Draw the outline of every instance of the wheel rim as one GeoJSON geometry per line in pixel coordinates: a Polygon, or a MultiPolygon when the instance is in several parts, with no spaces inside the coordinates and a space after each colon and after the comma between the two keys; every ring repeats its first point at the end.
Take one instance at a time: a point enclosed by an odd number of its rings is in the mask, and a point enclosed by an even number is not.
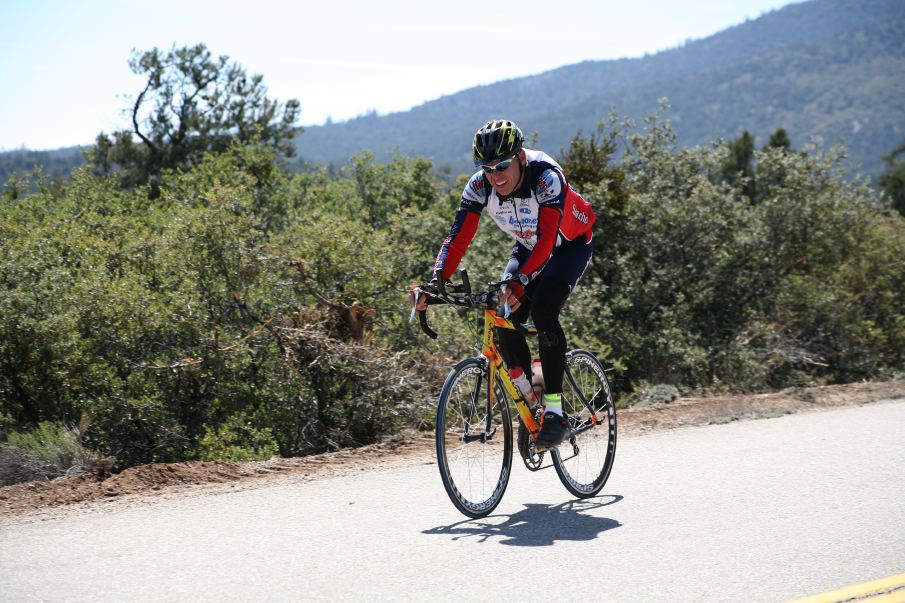
{"type": "Polygon", "coordinates": [[[596,494],[609,476],[615,451],[616,435],[615,412],[611,390],[602,367],[594,357],[586,353],[574,353],[567,359],[571,378],[564,381],[563,404],[574,431],[581,431],[553,452],[560,457],[561,477],[578,494],[596,494]],[[591,404],[590,409],[581,399],[591,404]]]}
{"type": "Polygon", "coordinates": [[[450,496],[460,509],[467,514],[475,516],[486,514],[499,502],[508,481],[511,464],[511,427],[509,423],[508,408],[497,383],[494,408],[491,413],[490,437],[481,442],[481,433],[487,435],[487,385],[483,367],[477,365],[465,367],[455,375],[445,392],[445,399],[440,409],[442,414],[438,418],[438,449],[445,485],[450,496]],[[466,441],[466,436],[474,439],[466,441]]]}

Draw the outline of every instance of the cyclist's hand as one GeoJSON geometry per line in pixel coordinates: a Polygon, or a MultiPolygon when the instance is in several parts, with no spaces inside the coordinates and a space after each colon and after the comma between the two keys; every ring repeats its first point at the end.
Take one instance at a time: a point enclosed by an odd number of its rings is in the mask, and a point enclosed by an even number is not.
{"type": "Polygon", "coordinates": [[[418,312],[422,312],[426,310],[427,306],[427,301],[429,296],[438,292],[437,287],[433,284],[428,285],[411,285],[409,292],[409,302],[411,307],[418,312]],[[421,289],[416,300],[416,289],[421,289]]]}
{"type": "Polygon", "coordinates": [[[510,312],[515,312],[520,306],[525,293],[524,287],[520,281],[514,279],[509,281],[500,289],[500,307],[502,308],[508,302],[510,312]]]}

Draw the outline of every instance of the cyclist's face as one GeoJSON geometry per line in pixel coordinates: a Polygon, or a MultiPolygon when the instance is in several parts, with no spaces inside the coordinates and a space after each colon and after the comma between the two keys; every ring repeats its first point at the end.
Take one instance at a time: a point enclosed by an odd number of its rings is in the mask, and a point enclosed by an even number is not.
{"type": "MultiPolygon", "coordinates": [[[[511,194],[518,187],[523,171],[521,168],[522,152],[515,156],[507,168],[501,171],[495,170],[489,174],[485,172],[485,176],[490,182],[499,195],[504,196],[511,194]]],[[[501,162],[494,162],[491,166],[501,162]]]]}

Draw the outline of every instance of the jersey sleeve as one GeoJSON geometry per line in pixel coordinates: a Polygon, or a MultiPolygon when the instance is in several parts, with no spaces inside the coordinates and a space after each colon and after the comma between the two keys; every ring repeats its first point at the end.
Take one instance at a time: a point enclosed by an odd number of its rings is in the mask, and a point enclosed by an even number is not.
{"type": "Polygon", "coordinates": [[[460,210],[467,210],[481,213],[487,205],[488,189],[483,172],[479,171],[472,176],[463,191],[460,203],[460,210]]]}
{"type": "Polygon", "coordinates": [[[434,278],[441,278],[445,281],[454,273],[465,253],[477,230],[480,217],[480,213],[460,208],[457,213],[454,223],[449,234],[444,241],[438,254],[434,268],[434,278]]]}
{"type": "Polygon", "coordinates": [[[561,236],[565,239],[571,241],[582,235],[590,236],[595,220],[595,214],[589,203],[568,184],[563,173],[559,167],[548,166],[541,173],[535,184],[535,193],[540,207],[553,207],[560,211],[561,217],[558,228],[561,236]]]}
{"type": "Polygon", "coordinates": [[[551,207],[562,210],[565,203],[566,191],[568,190],[568,186],[563,175],[559,170],[549,166],[548,168],[542,171],[533,185],[538,204],[542,207],[551,207]]]}
{"type": "Polygon", "coordinates": [[[454,273],[465,253],[476,232],[481,214],[486,204],[485,180],[482,172],[478,172],[470,179],[463,192],[453,225],[449,234],[443,242],[434,266],[434,277],[446,280],[454,273]]]}

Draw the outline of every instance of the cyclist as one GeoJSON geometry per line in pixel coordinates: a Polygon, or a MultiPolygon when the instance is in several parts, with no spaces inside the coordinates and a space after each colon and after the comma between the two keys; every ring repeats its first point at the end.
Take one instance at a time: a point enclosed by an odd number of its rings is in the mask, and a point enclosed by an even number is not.
{"type": "MultiPolygon", "coordinates": [[[[488,120],[475,134],[473,140],[473,159],[478,170],[466,184],[451,231],[442,244],[435,264],[432,284],[442,278],[444,283],[454,274],[476,231],[480,217],[485,211],[502,230],[516,240],[502,279],[507,282],[501,293],[501,308],[507,303],[516,320],[524,324],[530,316],[538,330],[539,350],[545,384],[543,425],[535,443],[541,449],[560,444],[568,432],[568,424],[562,409],[561,397],[566,348],[565,336],[559,320],[560,311],[590,261],[592,254],[592,229],[596,217],[588,203],[568,184],[561,166],[544,152],[523,148],[523,133],[511,120],[488,120]]],[[[509,368],[518,366],[531,377],[531,355],[525,336],[513,330],[497,329],[499,347],[509,368]]],[[[426,300],[420,299],[416,307],[420,312],[426,308],[426,300]]]]}

